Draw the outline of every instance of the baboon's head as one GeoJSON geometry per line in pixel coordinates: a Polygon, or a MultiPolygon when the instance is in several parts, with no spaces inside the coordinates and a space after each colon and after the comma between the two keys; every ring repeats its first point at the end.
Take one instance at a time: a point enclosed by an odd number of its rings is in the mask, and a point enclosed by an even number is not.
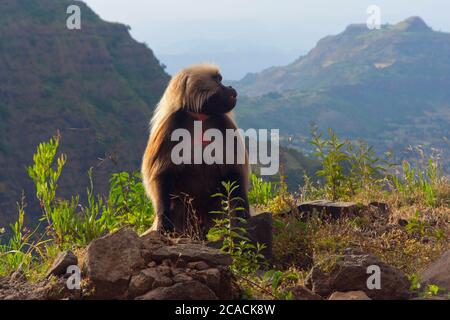
{"type": "Polygon", "coordinates": [[[237,100],[237,93],[235,89],[230,86],[224,86],[222,83],[222,77],[217,66],[210,64],[196,64],[182,70],[173,77],[166,91],[165,95],[166,102],[174,108],[181,109],[191,112],[210,115],[228,113],[235,107],[237,100]]]}

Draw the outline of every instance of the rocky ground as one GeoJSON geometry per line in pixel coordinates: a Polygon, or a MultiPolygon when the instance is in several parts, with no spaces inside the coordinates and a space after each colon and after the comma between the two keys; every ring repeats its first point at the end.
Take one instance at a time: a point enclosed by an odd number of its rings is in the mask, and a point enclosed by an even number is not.
{"type": "MultiPolygon", "coordinates": [[[[0,278],[0,299],[13,300],[20,299],[43,300],[68,299],[101,299],[174,300],[181,299],[210,300],[220,299],[224,300],[239,299],[243,297],[238,281],[230,271],[231,257],[209,244],[184,238],[172,239],[153,232],[140,238],[132,229],[124,229],[93,241],[88,247],[75,253],[69,251],[61,252],[47,272],[45,279],[35,282],[28,282],[20,270],[7,277],[0,278]],[[67,274],[68,267],[71,272],[78,269],[80,273],[80,288],[69,289],[70,284],[74,285],[74,274],[67,274]]],[[[421,286],[435,285],[440,288],[439,294],[424,296],[411,289],[411,281],[400,268],[391,265],[380,259],[376,254],[365,252],[361,249],[349,248],[338,254],[327,255],[325,260],[313,261],[308,273],[301,285],[294,285],[285,290],[291,293],[291,298],[297,300],[367,300],[448,299],[450,291],[450,249],[420,272],[421,286]],[[368,270],[374,266],[380,270],[380,289],[371,289],[367,286],[369,275],[368,270]]],[[[272,215],[266,213],[253,218],[248,225],[250,239],[268,244],[268,249],[265,253],[267,259],[272,260],[272,215]]],[[[332,205],[321,203],[307,203],[308,206],[320,206],[335,214],[355,214],[356,208],[349,204],[332,205]]],[[[383,208],[376,208],[376,220],[369,223],[372,227],[381,222],[386,215],[383,208]]],[[[308,208],[302,208],[302,212],[308,212],[308,208]]]]}
{"type": "Polygon", "coordinates": [[[216,249],[208,247],[201,243],[185,239],[170,240],[155,233],[140,238],[132,229],[124,229],[96,240],[89,245],[84,254],[77,258],[73,254],[65,252],[60,255],[50,269],[46,279],[34,284],[27,283],[18,271],[9,278],[0,279],[0,299],[35,299],[39,300],[54,299],[136,299],[140,300],[169,299],[199,299],[203,300],[226,299],[237,299],[240,295],[240,291],[229,269],[231,262],[230,256],[216,249]],[[82,273],[80,290],[67,288],[67,282],[71,281],[70,275],[64,274],[69,265],[78,265],[82,273]]]}

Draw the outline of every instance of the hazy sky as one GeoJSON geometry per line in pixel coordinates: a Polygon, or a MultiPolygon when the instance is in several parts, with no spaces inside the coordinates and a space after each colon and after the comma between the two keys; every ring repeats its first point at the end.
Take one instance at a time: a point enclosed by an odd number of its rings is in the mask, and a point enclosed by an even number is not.
{"type": "Polygon", "coordinates": [[[229,0],[225,1],[211,0],[85,0],[85,2],[105,20],[124,23],[131,26],[133,37],[141,42],[145,42],[151,47],[162,62],[168,65],[170,71],[176,70],[179,66],[192,60],[201,59],[212,61],[218,60],[224,64],[231,74],[230,78],[238,78],[249,71],[255,71],[276,64],[285,64],[311,49],[319,39],[327,35],[339,33],[350,23],[365,23],[368,17],[366,11],[369,6],[374,4],[380,6],[382,23],[396,23],[410,16],[419,15],[435,30],[450,31],[450,0],[342,0],[229,0]],[[261,59],[254,58],[261,53],[261,59]]]}

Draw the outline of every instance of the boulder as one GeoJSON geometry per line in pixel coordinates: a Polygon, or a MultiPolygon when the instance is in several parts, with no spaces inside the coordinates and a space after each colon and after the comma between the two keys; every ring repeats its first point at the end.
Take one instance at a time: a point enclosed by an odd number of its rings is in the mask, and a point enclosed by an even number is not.
{"type": "Polygon", "coordinates": [[[210,268],[205,270],[196,272],[191,275],[194,279],[199,281],[206,285],[214,291],[220,295],[219,293],[221,289],[221,273],[218,269],[214,268],[210,268]]]}
{"type": "Polygon", "coordinates": [[[174,282],[169,275],[162,272],[156,268],[149,268],[142,270],[136,275],[132,276],[129,284],[128,291],[128,296],[133,298],[142,295],[155,288],[171,286],[174,282]]]}
{"type": "Polygon", "coordinates": [[[209,266],[206,262],[202,261],[197,261],[199,262],[191,262],[187,264],[187,268],[199,270],[205,270],[209,268],[209,266]]]}
{"type": "Polygon", "coordinates": [[[325,217],[333,219],[337,219],[343,217],[352,217],[360,215],[361,208],[356,203],[348,202],[336,202],[325,200],[316,200],[302,203],[298,206],[298,210],[304,215],[302,216],[306,218],[315,212],[321,214],[325,217]]]}
{"type": "Polygon", "coordinates": [[[168,287],[161,287],[151,291],[144,295],[137,297],[136,300],[217,300],[217,297],[212,290],[205,285],[200,282],[196,281],[191,281],[184,283],[178,283],[172,286],[168,287]]]}
{"type": "Polygon", "coordinates": [[[323,300],[323,298],[309,289],[304,286],[299,285],[291,288],[286,289],[286,291],[291,292],[294,300],[323,300]]]}
{"type": "Polygon", "coordinates": [[[371,300],[366,294],[364,291],[351,291],[349,292],[335,292],[327,299],[330,300],[371,300]]]}
{"type": "Polygon", "coordinates": [[[141,243],[140,239],[134,231],[130,229],[122,229],[122,230],[93,241],[87,248],[85,266],[86,275],[89,279],[90,283],[95,289],[95,298],[106,299],[119,299],[124,297],[133,272],[144,267],[145,263],[141,253],[141,243]]]}
{"type": "Polygon", "coordinates": [[[336,291],[344,292],[353,291],[364,291],[371,299],[386,300],[391,300],[408,299],[410,295],[409,290],[410,284],[406,276],[400,270],[381,261],[376,257],[372,255],[349,250],[344,255],[340,256],[331,257],[332,261],[330,271],[326,273],[322,271],[319,265],[313,267],[306,280],[306,286],[319,295],[326,297],[336,291]],[[380,277],[381,289],[369,289],[367,285],[367,280],[372,275],[368,271],[368,267],[374,265],[380,267],[380,277]]]}
{"type": "Polygon", "coordinates": [[[224,265],[228,266],[232,264],[231,256],[220,251],[216,249],[205,246],[201,244],[193,243],[183,243],[170,246],[163,246],[155,250],[151,253],[151,257],[153,261],[160,262],[167,259],[175,262],[179,259],[189,262],[203,261],[207,263],[212,266],[217,265],[224,265]]]}
{"type": "Polygon", "coordinates": [[[431,284],[439,286],[441,288],[445,289],[450,293],[450,250],[448,250],[437,260],[431,264],[421,272],[420,277],[422,284],[427,285],[431,284]]]}
{"type": "Polygon", "coordinates": [[[59,253],[57,257],[50,268],[49,269],[46,274],[46,277],[49,277],[53,275],[56,276],[60,276],[65,275],[69,266],[76,265],[78,264],[78,258],[70,251],[65,251],[60,253],[59,253]]]}
{"type": "Polygon", "coordinates": [[[315,293],[323,297],[327,297],[331,292],[330,277],[322,271],[320,266],[315,265],[311,270],[306,279],[305,283],[307,288],[311,289],[315,293]]]}
{"type": "Polygon", "coordinates": [[[272,254],[273,232],[273,224],[272,213],[261,213],[251,217],[247,221],[246,227],[249,239],[256,245],[256,243],[264,244],[266,248],[261,252],[268,261],[272,261],[272,254]]]}

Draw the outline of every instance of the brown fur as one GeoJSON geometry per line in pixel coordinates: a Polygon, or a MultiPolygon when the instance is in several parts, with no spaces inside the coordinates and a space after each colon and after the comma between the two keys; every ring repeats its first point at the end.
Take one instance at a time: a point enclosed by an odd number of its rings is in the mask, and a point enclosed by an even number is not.
{"type": "MultiPolygon", "coordinates": [[[[210,128],[219,129],[225,135],[225,129],[238,129],[231,112],[216,112],[211,110],[221,110],[225,108],[233,109],[235,102],[226,102],[231,92],[236,92],[230,87],[225,87],[213,79],[219,75],[219,71],[216,66],[209,64],[202,64],[189,67],[181,71],[173,77],[156,109],[151,122],[151,130],[142,165],[142,173],[145,189],[152,201],[156,214],[155,221],[151,230],[166,231],[173,231],[180,234],[184,234],[188,225],[186,207],[181,201],[182,195],[188,194],[193,199],[192,206],[195,210],[201,228],[204,234],[212,225],[212,219],[216,217],[209,211],[220,210],[220,201],[216,198],[211,198],[212,193],[222,192],[221,181],[236,181],[240,186],[234,195],[244,199],[244,203],[238,205],[248,210],[241,215],[245,218],[249,217],[247,196],[248,184],[248,163],[228,165],[186,164],[176,165],[171,162],[171,150],[178,142],[171,142],[171,133],[178,128],[185,128],[193,134],[193,128],[196,117],[191,113],[202,114],[207,108],[209,117],[202,123],[204,131],[210,128]]],[[[237,143],[243,144],[242,140],[238,139],[237,143]]]]}

